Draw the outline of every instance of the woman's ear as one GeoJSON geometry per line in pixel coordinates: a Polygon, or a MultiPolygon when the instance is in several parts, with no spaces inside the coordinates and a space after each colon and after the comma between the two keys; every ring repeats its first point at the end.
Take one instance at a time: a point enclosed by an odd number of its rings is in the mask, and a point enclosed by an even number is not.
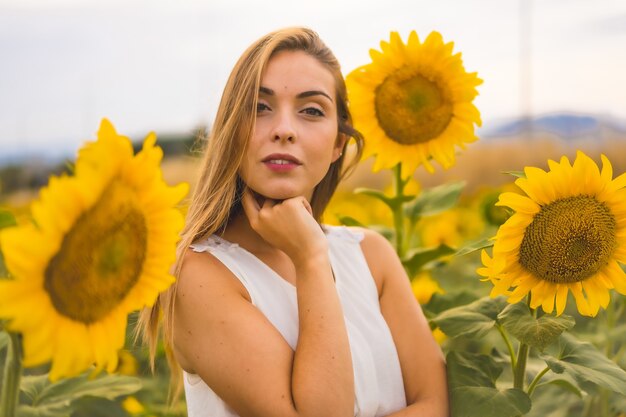
{"type": "Polygon", "coordinates": [[[345,134],[341,133],[339,133],[333,151],[332,162],[334,162],[341,157],[345,145],[349,137],[345,134]]]}

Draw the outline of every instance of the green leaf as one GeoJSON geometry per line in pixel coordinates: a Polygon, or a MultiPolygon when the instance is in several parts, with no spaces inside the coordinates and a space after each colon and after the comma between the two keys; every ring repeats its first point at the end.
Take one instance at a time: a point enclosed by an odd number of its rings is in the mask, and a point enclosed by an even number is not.
{"type": "Polygon", "coordinates": [[[519,416],[528,412],[531,408],[531,401],[527,394],[521,390],[515,388],[503,390],[499,390],[495,388],[481,387],[461,387],[454,389],[450,392],[452,417],[512,417],[519,416]]]}
{"type": "Polygon", "coordinates": [[[502,372],[502,366],[494,361],[490,356],[458,351],[449,351],[446,359],[448,378],[449,379],[448,386],[452,389],[464,386],[483,387],[495,387],[495,382],[502,372]]]}
{"type": "Polygon", "coordinates": [[[366,227],[366,226],[362,224],[362,223],[350,216],[338,215],[337,217],[339,221],[342,225],[349,226],[366,227]]]}
{"type": "Polygon", "coordinates": [[[558,350],[555,355],[544,354],[540,356],[547,364],[553,372],[560,374],[564,372],[572,376],[581,387],[587,391],[595,389],[595,387],[600,386],[626,396],[626,372],[609,359],[594,346],[590,343],[581,341],[566,333],[559,337],[558,350]]]}
{"type": "Polygon", "coordinates": [[[410,276],[414,276],[423,266],[429,262],[451,254],[455,252],[454,249],[444,244],[442,244],[437,247],[429,248],[417,248],[409,251],[402,263],[408,271],[410,276]]]}
{"type": "Polygon", "coordinates": [[[524,171],[500,171],[504,174],[508,174],[518,178],[526,178],[524,171]]]}
{"type": "Polygon", "coordinates": [[[532,396],[532,408],[526,417],[566,417],[581,416],[585,415],[582,410],[583,402],[580,397],[581,393],[574,385],[564,380],[555,380],[548,383],[539,383],[532,396]]]}
{"type": "Polygon", "coordinates": [[[494,327],[496,323],[498,314],[504,309],[507,303],[504,297],[501,296],[496,298],[484,297],[470,304],[450,309],[445,311],[434,318],[432,320],[445,334],[452,338],[467,335],[474,337],[481,337],[494,327]]]}
{"type": "Polygon", "coordinates": [[[546,314],[537,319],[532,316],[528,306],[522,303],[508,305],[497,317],[507,331],[523,343],[543,351],[546,347],[555,342],[564,331],[573,328],[575,324],[574,318],[566,315],[563,315],[558,317],[546,314]]]}
{"type": "Polygon", "coordinates": [[[431,216],[452,208],[456,204],[461,193],[466,184],[465,181],[461,181],[442,185],[432,188],[423,190],[414,200],[405,207],[405,214],[414,221],[421,216],[431,216]]]}
{"type": "Polygon", "coordinates": [[[550,385],[553,385],[561,388],[574,394],[580,398],[582,398],[582,393],[578,387],[571,382],[564,379],[555,379],[550,381],[544,382],[537,384],[536,389],[550,385]]]}
{"type": "Polygon", "coordinates": [[[16,226],[17,224],[15,217],[12,213],[6,210],[0,209],[0,229],[16,226]]]}
{"type": "Polygon", "coordinates": [[[481,250],[487,248],[494,246],[494,241],[488,238],[473,242],[472,242],[456,251],[455,256],[461,256],[481,250]]]}
{"type": "Polygon", "coordinates": [[[530,410],[531,406],[530,398],[522,390],[516,389],[499,390],[496,386],[496,381],[502,371],[502,366],[488,356],[462,352],[451,351],[447,356],[447,371],[450,390],[451,417],[511,417],[524,414],[530,410]]]}
{"type": "Polygon", "coordinates": [[[379,190],[361,187],[355,189],[354,192],[356,194],[361,194],[376,198],[381,201],[389,207],[393,211],[400,207],[404,203],[413,200],[413,196],[403,196],[389,197],[379,190]]]}
{"type": "Polygon", "coordinates": [[[433,294],[429,302],[423,307],[427,311],[434,314],[438,314],[446,310],[456,307],[466,305],[475,301],[478,297],[472,293],[465,291],[455,292],[442,294],[438,293],[433,294]]]}
{"type": "Polygon", "coordinates": [[[89,380],[88,374],[84,374],[78,377],[66,379],[53,383],[49,381],[47,375],[29,376],[23,376],[21,383],[21,389],[29,400],[31,404],[21,405],[18,413],[20,417],[59,417],[69,415],[74,409],[74,402],[84,396],[104,398],[111,400],[123,395],[127,395],[137,391],[142,387],[139,378],[115,375],[106,375],[89,380]]]}
{"type": "Polygon", "coordinates": [[[128,417],[129,413],[125,411],[121,404],[118,402],[103,398],[97,397],[86,396],[74,402],[75,410],[70,417],[128,417]]]}
{"type": "Polygon", "coordinates": [[[381,201],[387,205],[390,206],[392,198],[386,195],[382,192],[379,190],[362,187],[359,187],[354,190],[355,195],[356,194],[361,194],[373,197],[380,200],[381,201]]]}

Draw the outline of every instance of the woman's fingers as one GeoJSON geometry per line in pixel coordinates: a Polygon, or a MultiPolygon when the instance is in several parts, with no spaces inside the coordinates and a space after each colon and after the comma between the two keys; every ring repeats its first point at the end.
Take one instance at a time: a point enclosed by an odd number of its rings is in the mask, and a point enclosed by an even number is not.
{"type": "Polygon", "coordinates": [[[302,198],[302,202],[304,206],[307,210],[312,217],[313,215],[313,213],[312,208],[309,202],[306,198],[302,198]]]}

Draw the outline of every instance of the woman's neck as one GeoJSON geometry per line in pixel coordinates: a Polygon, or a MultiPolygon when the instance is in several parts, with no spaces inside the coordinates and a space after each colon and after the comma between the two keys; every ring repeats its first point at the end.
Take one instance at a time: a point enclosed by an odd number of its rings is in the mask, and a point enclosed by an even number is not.
{"type": "Polygon", "coordinates": [[[225,229],[221,234],[224,239],[231,242],[236,243],[245,249],[253,253],[272,252],[277,250],[265,240],[252,228],[244,211],[242,210],[230,220],[225,229]]]}

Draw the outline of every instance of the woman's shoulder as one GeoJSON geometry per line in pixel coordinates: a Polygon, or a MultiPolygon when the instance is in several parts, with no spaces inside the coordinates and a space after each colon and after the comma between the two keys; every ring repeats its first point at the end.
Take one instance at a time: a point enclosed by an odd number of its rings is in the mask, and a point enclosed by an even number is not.
{"type": "Polygon", "coordinates": [[[240,281],[228,267],[223,262],[215,251],[229,250],[233,248],[226,241],[218,243],[213,240],[203,240],[193,244],[183,253],[182,266],[177,280],[179,287],[187,287],[190,291],[194,291],[216,293],[220,291],[231,291],[240,295],[249,301],[251,300],[248,292],[240,281]]]}

